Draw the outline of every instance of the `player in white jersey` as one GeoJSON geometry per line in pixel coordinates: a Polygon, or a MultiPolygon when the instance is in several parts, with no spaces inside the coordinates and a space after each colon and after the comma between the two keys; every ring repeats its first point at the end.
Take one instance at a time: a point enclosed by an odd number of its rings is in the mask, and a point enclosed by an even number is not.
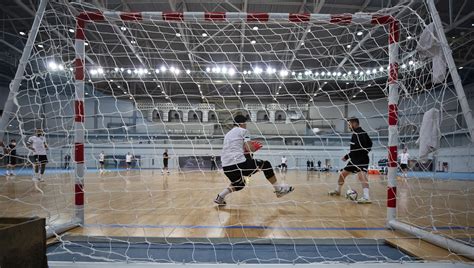
{"type": "Polygon", "coordinates": [[[36,129],[36,136],[32,136],[28,139],[27,143],[27,147],[32,151],[34,159],[34,172],[33,181],[37,182],[38,181],[44,181],[44,178],[43,178],[46,166],[48,162],[47,156],[47,152],[48,146],[45,138],[42,129],[36,129]]]}
{"type": "Polygon", "coordinates": [[[133,156],[132,156],[129,151],[126,156],[126,162],[127,170],[130,170],[132,165],[132,160],[133,156]]]}
{"type": "Polygon", "coordinates": [[[273,185],[274,191],[277,197],[281,197],[293,191],[293,187],[282,183],[278,183],[270,162],[253,158],[250,154],[261,148],[261,144],[250,140],[248,131],[246,128],[246,117],[242,115],[237,115],[234,119],[234,128],[227,133],[224,138],[224,142],[221,157],[222,166],[225,174],[231,182],[229,186],[225,188],[222,192],[218,194],[214,202],[220,206],[226,205],[225,198],[230,193],[242,190],[245,186],[244,176],[249,176],[261,170],[262,170],[267,180],[273,185]]]}
{"type": "Polygon", "coordinates": [[[282,156],[281,161],[280,167],[281,169],[279,170],[284,171],[286,172],[287,170],[287,158],[284,156],[282,156]]]}
{"type": "Polygon", "coordinates": [[[105,170],[105,156],[104,151],[101,151],[100,155],[99,153],[99,158],[100,170],[99,168],[100,173],[104,172],[105,170]]]}
{"type": "Polygon", "coordinates": [[[407,153],[407,148],[404,148],[403,152],[399,155],[400,161],[400,168],[402,172],[404,177],[406,178],[407,177],[408,165],[409,158],[410,156],[408,152],[407,153]]]}

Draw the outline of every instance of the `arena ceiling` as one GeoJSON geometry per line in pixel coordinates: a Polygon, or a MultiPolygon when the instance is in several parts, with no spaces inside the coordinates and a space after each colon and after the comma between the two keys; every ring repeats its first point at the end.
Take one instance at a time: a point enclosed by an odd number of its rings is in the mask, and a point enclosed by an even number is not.
{"type": "MultiPolygon", "coordinates": [[[[228,80],[210,79],[205,70],[213,67],[214,63],[230,62],[242,71],[251,69],[256,62],[286,62],[284,66],[291,66],[290,71],[302,72],[306,69],[325,70],[325,66],[338,66],[342,61],[347,63],[343,67],[379,68],[387,64],[384,49],[375,49],[386,41],[383,30],[372,33],[373,38],[364,43],[363,49],[347,49],[347,44],[355,44],[361,40],[346,40],[343,45],[333,46],[336,37],[348,29],[313,29],[312,34],[304,35],[304,28],[288,28],[281,31],[271,26],[260,27],[258,35],[251,29],[258,25],[234,26],[226,29],[225,38],[216,38],[204,44],[201,34],[205,31],[210,37],[223,28],[211,25],[172,28],[168,24],[156,31],[156,25],[142,24],[138,25],[124,25],[128,31],[123,35],[131,42],[126,42],[108,25],[96,25],[88,36],[91,61],[88,66],[103,66],[112,70],[123,66],[125,70],[131,66],[144,66],[159,69],[165,62],[167,67],[183,64],[181,72],[189,69],[197,72],[195,77],[175,83],[166,76],[151,75],[147,78],[134,79],[133,74],[123,82],[126,71],[113,79],[92,78],[95,88],[105,93],[125,97],[131,92],[135,98],[151,96],[163,97],[173,95],[199,100],[204,96],[216,96],[235,95],[240,91],[242,96],[265,95],[271,96],[304,98],[315,93],[333,99],[349,99],[361,88],[367,89],[363,97],[372,99],[385,96],[385,78],[381,76],[370,83],[363,81],[330,81],[327,85],[320,81],[294,81],[282,83],[278,80],[269,80],[262,83],[250,77],[242,83],[242,79],[228,80]],[[306,48],[294,53],[283,52],[282,46],[301,47],[303,35],[306,40],[306,48]],[[247,43],[262,37],[273,45],[266,47],[247,43]],[[98,32],[109,32],[114,34],[98,36],[98,32]],[[311,40],[325,40],[313,46],[311,40]],[[150,38],[158,41],[151,43],[145,41],[150,38]],[[107,51],[114,51],[114,57],[108,55],[107,51]],[[375,66],[372,59],[381,59],[375,66]],[[358,58],[360,63],[355,64],[358,58]]],[[[344,13],[373,12],[404,3],[415,9],[422,5],[424,1],[354,0],[289,0],[281,1],[259,0],[237,0],[215,1],[190,0],[168,1],[143,0],[82,0],[89,11],[97,7],[118,11],[172,11],[243,12],[306,13],[344,13]]],[[[464,84],[473,82],[471,75],[474,65],[474,27],[473,4],[471,0],[457,1],[442,1],[437,4],[453,54],[464,84]]],[[[28,32],[31,27],[33,15],[39,1],[5,0],[1,3],[2,21],[0,47],[2,66],[0,70],[0,84],[7,85],[13,77],[26,39],[20,32],[28,32]]],[[[62,49],[63,61],[70,61],[74,54],[72,49],[62,49]]],[[[53,37],[46,35],[39,39],[47,41],[53,37]]],[[[73,1],[68,1],[71,6],[80,7],[73,1]]],[[[355,27],[348,30],[356,32],[359,28],[355,27]]],[[[270,65],[262,64],[263,71],[270,65]]],[[[273,67],[278,70],[282,67],[277,64],[273,67]]],[[[66,2],[50,0],[54,3],[66,2]]]]}

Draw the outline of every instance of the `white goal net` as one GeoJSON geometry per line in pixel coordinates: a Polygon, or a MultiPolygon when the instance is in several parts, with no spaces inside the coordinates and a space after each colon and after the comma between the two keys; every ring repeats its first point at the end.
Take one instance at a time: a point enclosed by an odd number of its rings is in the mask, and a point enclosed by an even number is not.
{"type": "MultiPolygon", "coordinates": [[[[450,238],[467,245],[472,243],[474,216],[472,143],[459,96],[448,68],[433,82],[433,60],[420,54],[420,36],[432,20],[428,7],[421,3],[410,3],[372,13],[331,15],[311,14],[164,12],[123,13],[100,9],[85,3],[50,1],[41,19],[18,91],[14,95],[14,111],[2,114],[8,123],[4,133],[5,146],[12,138],[17,141],[17,159],[15,175],[0,179],[0,217],[21,217],[38,216],[47,218],[48,228],[61,242],[49,250],[49,260],[64,260],[71,256],[77,261],[280,263],[307,263],[325,261],[407,261],[415,259],[395,247],[387,247],[381,239],[414,238],[386,229],[387,213],[401,221],[450,238]],[[246,188],[229,196],[226,207],[216,207],[212,199],[230,183],[223,172],[220,159],[224,136],[233,126],[232,118],[239,114],[246,116],[251,139],[260,141],[264,147],[253,156],[271,162],[278,180],[294,186],[295,192],[278,199],[261,171],[246,179],[246,188]],[[349,151],[351,136],[346,120],[355,116],[373,141],[368,176],[372,204],[359,205],[342,197],[327,196],[337,185],[339,171],[347,164],[340,158],[349,151]],[[31,182],[34,151],[28,150],[28,139],[42,128],[49,148],[44,182],[31,182]],[[433,152],[420,156],[422,120],[426,113],[435,113],[436,132],[431,133],[433,152]],[[397,159],[390,171],[388,156],[389,147],[398,148],[399,156],[405,147],[409,155],[405,173],[397,159]],[[81,224],[79,228],[62,235],[56,228],[72,222],[81,224]],[[387,187],[397,187],[397,201],[387,199],[387,187]],[[167,171],[163,161],[165,149],[169,158],[167,171]],[[286,158],[287,170],[282,167],[282,158],[286,158]]],[[[342,191],[354,188],[361,196],[362,190],[356,176],[348,176],[342,191]]],[[[463,260],[461,256],[451,252],[457,260],[463,260]]]]}

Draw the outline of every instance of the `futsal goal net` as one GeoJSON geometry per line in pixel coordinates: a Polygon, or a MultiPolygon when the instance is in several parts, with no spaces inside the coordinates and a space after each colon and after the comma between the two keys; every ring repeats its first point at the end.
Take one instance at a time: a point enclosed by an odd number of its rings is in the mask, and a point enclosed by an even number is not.
{"type": "MultiPolygon", "coordinates": [[[[46,218],[50,233],[57,236],[70,253],[70,237],[58,232],[76,223],[82,227],[72,233],[92,240],[96,236],[125,243],[127,248],[97,249],[91,244],[82,244],[80,254],[94,260],[159,261],[180,262],[170,254],[162,258],[132,254],[133,237],[145,237],[145,250],[164,244],[151,238],[182,237],[195,248],[200,243],[194,238],[237,238],[254,246],[262,239],[289,238],[296,247],[295,239],[377,237],[376,232],[381,231],[397,238],[388,228],[418,230],[410,234],[450,247],[454,254],[465,255],[473,234],[472,154],[472,117],[456,69],[446,52],[449,47],[442,32],[421,35],[437,17],[427,3],[414,3],[381,10],[375,13],[337,14],[312,14],[213,12],[117,12],[82,3],[42,1],[26,45],[2,118],[4,143],[16,138],[18,161],[14,177],[8,176],[0,190],[0,216],[40,216],[46,218]],[[224,135],[233,127],[232,118],[238,114],[246,116],[251,139],[262,141],[263,147],[253,157],[267,160],[274,166],[277,178],[295,186],[295,192],[281,199],[276,198],[260,172],[248,178],[246,189],[231,196],[227,208],[216,208],[211,200],[230,182],[221,171],[220,157],[224,135]],[[346,119],[355,116],[374,143],[370,152],[369,179],[372,204],[364,205],[326,195],[337,185],[338,171],[346,165],[340,158],[349,150],[351,135],[346,119]],[[28,140],[38,128],[43,130],[49,147],[45,182],[32,183],[33,152],[28,149],[28,140]],[[442,59],[421,55],[427,44],[419,41],[432,36],[442,59]],[[432,113],[436,127],[428,138],[421,135],[423,116],[432,113]],[[398,155],[405,147],[410,155],[405,174],[401,169],[398,155]],[[433,139],[431,154],[420,156],[420,144],[427,144],[426,139],[433,139]],[[435,76],[433,68],[444,62],[446,72],[435,76]],[[163,164],[164,150],[168,152],[169,175],[163,164]],[[285,157],[288,171],[280,165],[285,157]]],[[[394,257],[383,251],[366,253],[361,242],[354,239],[358,253],[340,251],[336,257],[304,256],[295,249],[293,254],[273,257],[282,262],[347,261],[355,254],[364,255],[367,261],[401,261],[405,256],[394,257]]],[[[344,190],[351,188],[361,192],[357,179],[348,178],[344,190]]],[[[238,261],[264,261],[265,257],[252,256],[238,261]]],[[[193,256],[192,261],[206,262],[193,256]]]]}

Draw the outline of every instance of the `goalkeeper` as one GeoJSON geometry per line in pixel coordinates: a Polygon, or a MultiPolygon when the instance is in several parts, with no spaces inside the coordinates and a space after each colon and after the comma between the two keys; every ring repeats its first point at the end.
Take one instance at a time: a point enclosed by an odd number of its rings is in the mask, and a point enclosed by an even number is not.
{"type": "Polygon", "coordinates": [[[225,198],[230,193],[242,190],[245,186],[244,176],[250,176],[262,169],[266,178],[273,186],[276,197],[281,197],[293,191],[293,187],[282,183],[278,183],[270,162],[264,160],[254,159],[251,157],[246,157],[246,155],[251,154],[261,148],[262,144],[256,141],[250,141],[249,136],[249,132],[246,128],[246,117],[242,115],[237,115],[234,119],[234,127],[225,135],[223,147],[221,155],[222,166],[225,174],[232,183],[220,193],[217,196],[214,202],[219,205],[226,205],[225,198]]]}

